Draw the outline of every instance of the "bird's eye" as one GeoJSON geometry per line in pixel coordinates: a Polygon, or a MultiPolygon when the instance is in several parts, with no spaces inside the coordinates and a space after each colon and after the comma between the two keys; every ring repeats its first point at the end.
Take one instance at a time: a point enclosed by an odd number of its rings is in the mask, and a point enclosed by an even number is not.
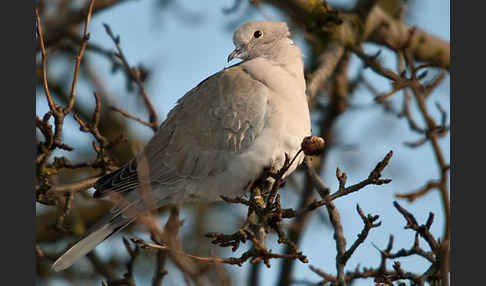
{"type": "Polygon", "coordinates": [[[258,30],[254,32],[254,37],[257,38],[261,37],[263,34],[261,31],[258,30]]]}

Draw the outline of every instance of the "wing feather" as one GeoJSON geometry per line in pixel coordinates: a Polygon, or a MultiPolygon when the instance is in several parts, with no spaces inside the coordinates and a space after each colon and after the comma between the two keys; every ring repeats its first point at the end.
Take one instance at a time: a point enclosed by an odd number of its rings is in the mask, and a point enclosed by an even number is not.
{"type": "MultiPolygon", "coordinates": [[[[168,185],[175,184],[186,178],[199,179],[218,174],[226,169],[234,155],[245,151],[262,131],[264,125],[268,94],[268,88],[261,82],[254,79],[240,65],[235,65],[220,72],[206,79],[179,99],[176,106],[171,110],[155,135],[149,142],[139,156],[146,156],[148,161],[151,183],[158,185],[168,185]]],[[[100,179],[95,186],[97,190],[95,197],[105,196],[109,192],[124,192],[134,189],[138,186],[136,163],[135,159],[122,168],[100,179]]]]}

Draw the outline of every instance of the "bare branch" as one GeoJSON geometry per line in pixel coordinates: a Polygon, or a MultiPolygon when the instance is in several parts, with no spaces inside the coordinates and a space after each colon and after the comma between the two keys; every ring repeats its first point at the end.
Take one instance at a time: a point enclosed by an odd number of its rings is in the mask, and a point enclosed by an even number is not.
{"type": "Polygon", "coordinates": [[[159,125],[158,120],[158,116],[154,106],[151,101],[146,92],[142,79],[141,79],[139,70],[135,68],[130,67],[126,58],[121,48],[120,43],[120,37],[114,35],[109,25],[105,23],[102,25],[104,25],[106,32],[110,37],[113,41],[117,49],[117,53],[115,55],[121,60],[126,71],[130,76],[131,79],[136,82],[139,88],[140,94],[144,101],[149,113],[149,118],[150,126],[154,132],[157,131],[159,125]]]}
{"type": "Polygon", "coordinates": [[[76,94],[76,89],[79,71],[80,66],[87,44],[89,40],[88,26],[90,21],[92,12],[93,12],[94,0],[90,0],[87,17],[86,18],[84,27],[83,40],[79,53],[76,57],[76,61],[74,73],[69,101],[68,106],[63,109],[64,114],[68,114],[72,109],[74,105],[76,94]]]}

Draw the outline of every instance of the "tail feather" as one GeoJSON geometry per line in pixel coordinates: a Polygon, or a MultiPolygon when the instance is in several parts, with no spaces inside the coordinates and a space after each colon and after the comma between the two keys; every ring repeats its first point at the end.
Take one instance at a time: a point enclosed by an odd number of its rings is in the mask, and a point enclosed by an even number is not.
{"type": "Polygon", "coordinates": [[[112,235],[129,225],[136,217],[127,217],[121,213],[119,213],[115,216],[111,215],[102,220],[102,222],[95,225],[92,231],[88,232],[88,234],[69,249],[60,257],[55,261],[51,268],[55,271],[61,271],[69,267],[82,257],[91,251],[99,244],[112,235]]]}

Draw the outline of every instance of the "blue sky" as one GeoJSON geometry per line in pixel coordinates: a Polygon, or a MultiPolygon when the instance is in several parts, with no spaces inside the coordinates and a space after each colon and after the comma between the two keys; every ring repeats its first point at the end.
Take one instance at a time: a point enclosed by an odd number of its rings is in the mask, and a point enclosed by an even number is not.
{"type": "MultiPolygon", "coordinates": [[[[226,57],[233,49],[231,28],[248,20],[262,19],[285,20],[278,12],[267,6],[241,21],[242,10],[230,16],[222,13],[223,7],[230,7],[234,1],[176,1],[189,12],[194,23],[187,24],[171,9],[166,12],[156,9],[155,0],[147,1],[130,1],[96,15],[89,26],[92,42],[113,50],[113,44],[105,32],[102,23],[108,23],[116,34],[120,34],[122,48],[129,62],[133,65],[141,63],[152,70],[151,79],[146,87],[162,119],[182,95],[205,78],[227,66],[226,57]]],[[[364,190],[336,201],[336,205],[340,211],[348,246],[352,243],[362,227],[362,222],[355,210],[357,202],[366,213],[378,214],[383,224],[380,228],[372,230],[365,244],[360,246],[349,262],[347,269],[354,269],[358,261],[363,266],[376,266],[379,262],[379,254],[372,244],[384,249],[390,233],[395,235],[395,251],[403,247],[408,248],[413,244],[414,233],[403,229],[404,219],[392,206],[393,194],[417,189],[430,179],[439,177],[430,145],[413,150],[404,146],[403,142],[419,139],[416,134],[409,131],[405,121],[384,113],[379,106],[373,105],[373,95],[361,88],[352,102],[370,107],[346,113],[337,123],[338,143],[353,146],[353,148],[337,148],[331,151],[321,178],[334,190],[338,183],[334,176],[336,167],[348,173],[348,183],[355,183],[366,177],[375,164],[391,149],[396,153],[383,177],[393,178],[393,183],[383,186],[370,186],[364,190]]],[[[308,256],[310,263],[331,273],[335,273],[335,246],[331,229],[323,225],[317,215],[313,217],[300,249],[308,256]]],[[[419,1],[413,15],[407,16],[407,22],[446,40],[450,40],[450,3],[445,0],[419,1]]],[[[95,55],[88,55],[95,66],[103,82],[107,83],[109,92],[121,107],[145,118],[146,114],[142,104],[138,104],[137,95],[126,91],[124,78],[120,73],[110,74],[111,65],[106,59],[95,55]]],[[[399,202],[414,213],[419,222],[425,222],[429,212],[435,212],[436,219],[432,229],[434,234],[441,235],[443,226],[443,216],[438,193],[432,192],[412,204],[399,202]]],[[[436,100],[449,111],[450,85],[448,77],[428,101],[432,109],[436,100]]],[[[64,134],[66,143],[81,147],[92,140],[89,135],[81,134],[74,128],[64,134]]],[[[297,262],[294,278],[317,282],[320,278],[308,269],[308,265],[297,262]]],[[[92,88],[81,81],[78,91],[78,102],[92,105],[92,88]]],[[[367,70],[366,77],[381,91],[387,91],[390,87],[387,81],[367,70]]],[[[402,262],[403,268],[413,271],[422,270],[427,263],[420,259],[407,259],[402,262]]],[[[275,282],[278,271],[277,263],[273,261],[271,269],[263,269],[262,282],[275,282]]],[[[134,131],[147,140],[153,135],[150,129],[133,122],[129,123],[134,131]]],[[[290,192],[284,196],[283,204],[290,206],[298,200],[298,194],[290,192]]],[[[394,67],[394,57],[384,49],[381,57],[389,67],[394,67]]],[[[47,107],[44,96],[37,99],[37,114],[43,114],[47,107]]],[[[447,136],[441,142],[446,158],[450,158],[450,140],[447,136]]],[[[97,250],[101,251],[121,246],[121,242],[106,242],[97,250]]],[[[297,36],[297,43],[306,54],[305,43],[297,36]]],[[[378,51],[376,46],[368,45],[365,50],[371,53],[378,51]]],[[[353,69],[360,66],[359,60],[353,59],[353,69]]],[[[246,281],[238,281],[234,278],[235,285],[244,285],[246,281]]],[[[52,72],[66,72],[52,66],[52,72]]],[[[238,277],[241,273],[240,268],[232,272],[238,277]]],[[[394,102],[399,103],[401,98],[394,96],[394,102]]],[[[74,125],[74,121],[70,117],[68,124],[74,125]]],[[[333,3],[355,1],[329,1],[333,3]]],[[[357,285],[370,285],[369,281],[357,285]]],[[[275,244],[274,252],[279,248],[275,244]]]]}

